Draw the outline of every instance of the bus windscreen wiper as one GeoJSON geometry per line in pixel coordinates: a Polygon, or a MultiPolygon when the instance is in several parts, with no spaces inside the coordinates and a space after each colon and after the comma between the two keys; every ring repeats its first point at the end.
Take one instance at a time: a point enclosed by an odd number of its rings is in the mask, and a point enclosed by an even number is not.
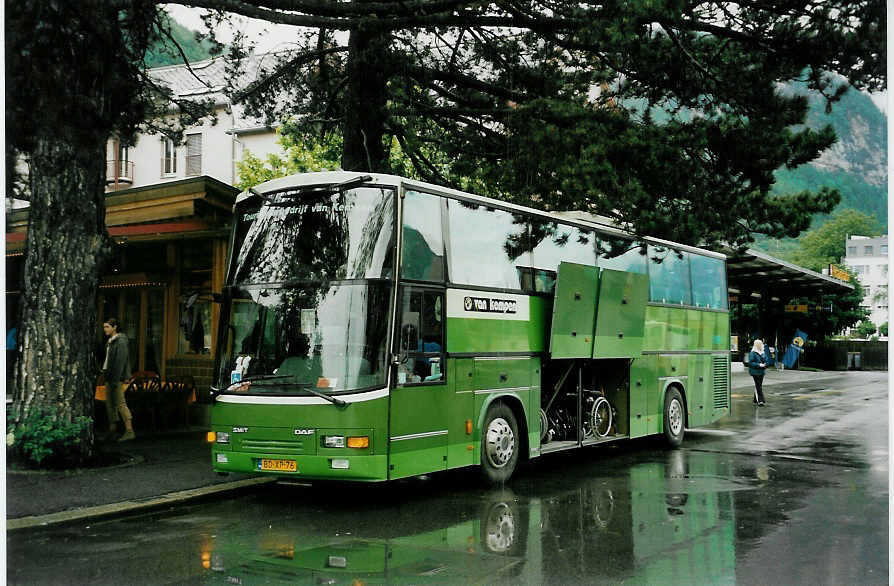
{"type": "Polygon", "coordinates": [[[275,374],[271,375],[257,375],[249,376],[238,381],[235,384],[239,382],[249,382],[261,380],[268,380],[290,378],[295,376],[292,374],[284,374],[280,375],[275,374]]]}
{"type": "Polygon", "coordinates": [[[338,398],[319,391],[312,387],[312,383],[306,382],[278,382],[278,379],[290,378],[295,375],[256,375],[231,384],[224,389],[219,389],[211,386],[212,396],[218,395],[244,383],[253,383],[256,385],[262,385],[267,384],[285,387],[296,387],[304,389],[311,394],[324,399],[340,407],[348,406],[346,402],[338,398]]]}
{"type": "Polygon", "coordinates": [[[290,378],[295,376],[292,374],[274,375],[256,375],[247,377],[231,383],[223,388],[219,388],[211,386],[210,389],[213,395],[218,394],[228,391],[242,384],[247,383],[264,380],[270,380],[290,378]]]}
{"type": "MultiPolygon", "coordinates": [[[[294,375],[266,375],[258,379],[253,379],[262,385],[267,383],[278,386],[291,387],[299,387],[314,395],[331,402],[340,407],[347,406],[346,402],[338,398],[319,391],[312,387],[312,384],[307,382],[274,382],[274,379],[293,376],[294,375]]],[[[248,379],[250,383],[252,379],[248,379]]]]}

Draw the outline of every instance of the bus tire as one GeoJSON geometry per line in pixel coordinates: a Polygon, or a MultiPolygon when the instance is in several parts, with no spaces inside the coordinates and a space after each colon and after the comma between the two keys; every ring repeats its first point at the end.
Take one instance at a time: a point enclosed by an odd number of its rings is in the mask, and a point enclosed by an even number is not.
{"type": "Polygon", "coordinates": [[[671,447],[677,447],[681,445],[684,436],[685,416],[684,404],[679,390],[674,387],[671,387],[666,390],[664,403],[663,420],[664,435],[667,442],[671,447]]]}
{"type": "Polygon", "coordinates": [[[489,484],[497,484],[506,482],[511,476],[516,466],[519,457],[520,445],[517,422],[514,413],[505,403],[496,402],[489,407],[484,420],[481,442],[481,466],[484,478],[489,484]]]}

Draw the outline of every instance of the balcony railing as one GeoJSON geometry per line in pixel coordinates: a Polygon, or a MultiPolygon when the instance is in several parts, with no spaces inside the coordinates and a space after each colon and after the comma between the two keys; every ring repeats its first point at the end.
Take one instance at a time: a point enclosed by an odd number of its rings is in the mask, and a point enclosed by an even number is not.
{"type": "Polygon", "coordinates": [[[108,160],[106,168],[106,181],[107,185],[120,184],[132,185],[134,181],[134,162],[130,161],[114,160],[108,160]]]}

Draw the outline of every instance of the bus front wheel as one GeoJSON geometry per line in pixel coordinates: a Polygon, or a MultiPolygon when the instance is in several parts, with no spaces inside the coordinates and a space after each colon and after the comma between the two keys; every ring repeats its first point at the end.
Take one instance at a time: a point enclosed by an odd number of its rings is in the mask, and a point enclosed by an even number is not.
{"type": "Polygon", "coordinates": [[[511,409],[503,403],[495,403],[488,409],[484,422],[482,437],[481,454],[482,471],[486,480],[493,484],[505,482],[510,478],[517,464],[520,446],[517,421],[511,409]]]}
{"type": "Polygon", "coordinates": [[[667,389],[665,396],[663,420],[664,428],[664,435],[666,440],[670,446],[675,447],[680,446],[683,440],[685,415],[682,397],[678,389],[672,387],[667,389]]]}

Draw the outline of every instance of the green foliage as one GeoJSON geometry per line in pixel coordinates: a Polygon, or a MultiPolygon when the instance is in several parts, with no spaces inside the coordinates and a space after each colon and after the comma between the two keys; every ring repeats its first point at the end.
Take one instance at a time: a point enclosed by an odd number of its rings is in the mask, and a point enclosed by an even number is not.
{"type": "Polygon", "coordinates": [[[341,136],[331,134],[322,138],[298,136],[281,132],[277,142],[284,150],[284,157],[274,153],[268,154],[264,160],[247,151],[241,161],[237,163],[238,181],[236,186],[244,190],[269,180],[298,173],[313,172],[338,169],[341,145],[341,136]]]}
{"type": "Polygon", "coordinates": [[[184,63],[183,58],[184,54],[189,62],[194,62],[209,59],[220,52],[221,47],[215,43],[186,28],[165,14],[160,16],[160,20],[168,29],[170,36],[163,34],[155,38],[153,43],[147,48],[144,59],[146,66],[151,68],[184,63]]]}
{"type": "Polygon", "coordinates": [[[865,320],[860,322],[856,329],[857,335],[861,338],[868,338],[877,332],[878,328],[869,320],[865,320]]]}
{"type": "Polygon", "coordinates": [[[819,272],[830,264],[838,264],[845,255],[846,249],[846,239],[848,235],[878,236],[884,230],[875,218],[864,213],[851,209],[843,209],[832,214],[829,220],[820,226],[807,232],[800,237],[799,248],[781,257],[798,265],[819,272]]]}
{"type": "Polygon", "coordinates": [[[75,464],[80,460],[81,446],[92,423],[88,416],[76,416],[73,421],[61,421],[53,411],[45,408],[32,410],[21,422],[18,426],[14,425],[12,412],[7,414],[7,454],[14,456],[27,466],[53,468],[70,466],[75,464]]]}
{"type": "MultiPolygon", "coordinates": [[[[805,165],[793,171],[783,169],[778,171],[776,175],[777,183],[775,189],[781,192],[801,190],[814,190],[822,186],[828,186],[836,189],[843,195],[839,210],[848,208],[857,210],[887,224],[887,185],[877,185],[866,182],[859,172],[844,172],[840,170],[825,170],[809,165],[805,165]]],[[[815,219],[821,224],[828,217],[820,215],[815,219]]]]}
{"type": "Polygon", "coordinates": [[[879,326],[878,331],[881,336],[883,336],[887,337],[888,335],[888,323],[887,321],[885,322],[879,326]]]}
{"type": "MultiPolygon", "coordinates": [[[[237,163],[238,181],[236,186],[245,189],[273,179],[299,173],[341,169],[340,162],[343,140],[339,132],[332,132],[321,136],[305,133],[299,127],[287,122],[278,130],[279,136],[277,142],[285,153],[281,156],[272,152],[262,159],[247,151],[242,160],[237,163]]],[[[398,138],[393,136],[389,151],[389,168],[391,173],[412,178],[422,179],[413,164],[412,158],[407,155],[398,138]]],[[[461,181],[468,187],[469,181],[461,181]]],[[[433,158],[437,153],[431,153],[433,158]]]]}

